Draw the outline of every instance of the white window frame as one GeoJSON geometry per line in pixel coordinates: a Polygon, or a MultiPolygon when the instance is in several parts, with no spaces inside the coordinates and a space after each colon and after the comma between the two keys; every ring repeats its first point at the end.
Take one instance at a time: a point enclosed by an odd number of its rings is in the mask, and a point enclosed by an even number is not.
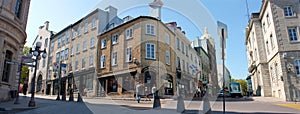
{"type": "Polygon", "coordinates": [[[287,17],[291,17],[295,16],[293,11],[293,7],[291,6],[286,6],[283,8],[284,12],[284,16],[287,17]]]}
{"type": "Polygon", "coordinates": [[[181,41],[181,46],[182,50],[181,50],[184,55],[185,52],[185,46],[183,41],[181,41]]]}
{"type": "Polygon", "coordinates": [[[118,40],[119,36],[118,34],[113,34],[112,37],[112,45],[118,44],[118,40]]]}
{"type": "Polygon", "coordinates": [[[168,33],[165,33],[165,40],[166,44],[170,45],[170,37],[168,33]]]}
{"type": "Polygon", "coordinates": [[[69,50],[67,47],[67,50],[66,48],[64,52],[65,60],[68,60],[68,56],[69,50]]]}
{"type": "Polygon", "coordinates": [[[87,41],[85,39],[83,42],[83,51],[86,51],[87,49],[87,41]]]}
{"type": "Polygon", "coordinates": [[[70,41],[70,32],[67,32],[65,36],[66,38],[66,43],[67,45],[70,41]]]}
{"type": "Polygon", "coordinates": [[[84,56],[82,59],[82,69],[85,69],[86,62],[86,58],[84,56]]]}
{"type": "Polygon", "coordinates": [[[61,40],[62,39],[58,38],[57,43],[58,48],[62,47],[61,46],[61,40]]]}
{"type": "Polygon", "coordinates": [[[155,26],[152,24],[146,24],[146,34],[149,35],[155,35],[155,26]]]}
{"type": "Polygon", "coordinates": [[[169,65],[170,65],[170,51],[167,50],[166,53],[166,64],[169,65]]]}
{"type": "Polygon", "coordinates": [[[126,33],[126,39],[132,39],[133,37],[133,28],[132,27],[127,29],[126,30],[125,35],[126,33]]]}
{"type": "Polygon", "coordinates": [[[180,49],[180,41],[179,37],[176,37],[176,46],[179,51],[180,49]]]}
{"type": "Polygon", "coordinates": [[[113,66],[116,66],[118,63],[118,55],[117,51],[114,51],[112,54],[112,60],[111,63],[112,61],[111,65],[113,66]]]}
{"type": "Polygon", "coordinates": [[[63,35],[61,38],[61,45],[64,46],[65,45],[65,41],[64,43],[65,40],[65,37],[63,35]]]}
{"type": "Polygon", "coordinates": [[[300,59],[298,59],[294,61],[294,65],[295,71],[296,76],[300,76],[300,59]]]}
{"type": "Polygon", "coordinates": [[[298,31],[297,27],[288,27],[288,34],[289,36],[288,37],[290,42],[297,42],[299,38],[298,37],[298,31]],[[292,30],[294,31],[290,31],[291,30],[292,30]],[[291,33],[289,32],[293,32],[291,33]],[[290,35],[292,34],[292,36],[290,35]]]}
{"type": "Polygon", "coordinates": [[[89,66],[93,66],[94,62],[94,56],[92,55],[90,55],[89,60],[89,66]]]}
{"type": "Polygon", "coordinates": [[[78,27],[77,33],[78,37],[81,36],[81,27],[78,27]]]}
{"type": "Polygon", "coordinates": [[[80,45],[81,44],[77,43],[76,48],[76,53],[80,53],[80,45]]]}
{"type": "Polygon", "coordinates": [[[95,45],[95,38],[93,36],[90,41],[90,47],[94,47],[95,45]]]}
{"type": "Polygon", "coordinates": [[[71,56],[75,55],[74,54],[74,48],[75,47],[71,46],[71,56]]]}
{"type": "Polygon", "coordinates": [[[155,48],[155,44],[151,43],[146,43],[146,49],[145,47],[146,51],[145,50],[146,54],[146,59],[155,59],[156,58],[155,54],[156,52],[155,48]],[[150,46],[149,49],[151,50],[148,50],[148,46],[150,46]],[[151,51],[153,50],[153,52],[151,51]],[[153,46],[153,49],[152,48],[153,46]],[[151,52],[148,52],[149,51],[151,52]],[[149,54],[148,55],[148,53],[149,53],[149,54]]]}
{"type": "Polygon", "coordinates": [[[125,54],[126,58],[126,62],[132,62],[132,47],[130,46],[131,47],[127,47],[126,50],[126,56],[125,54]]]}
{"type": "Polygon", "coordinates": [[[105,55],[101,55],[100,62],[100,68],[105,68],[105,62],[106,56],[105,55]]]}
{"type": "Polygon", "coordinates": [[[86,22],[84,26],[84,33],[87,33],[88,31],[88,22],[86,22]]]}
{"type": "Polygon", "coordinates": [[[92,23],[92,29],[96,28],[96,18],[93,18],[92,23]]]}
{"type": "Polygon", "coordinates": [[[106,48],[106,44],[107,42],[106,38],[104,39],[102,39],[101,42],[101,49],[106,48]]]}
{"type": "Polygon", "coordinates": [[[79,65],[78,59],[76,59],[75,62],[75,70],[78,71],[79,65]]]}
{"type": "Polygon", "coordinates": [[[74,29],[72,32],[72,39],[73,41],[76,37],[76,31],[74,29]]]}

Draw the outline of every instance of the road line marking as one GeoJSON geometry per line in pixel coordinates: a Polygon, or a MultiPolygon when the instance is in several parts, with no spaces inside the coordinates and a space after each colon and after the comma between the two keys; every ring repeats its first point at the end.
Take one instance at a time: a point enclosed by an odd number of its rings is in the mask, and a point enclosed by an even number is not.
{"type": "Polygon", "coordinates": [[[276,104],[280,106],[281,106],[295,109],[300,110],[300,104],[276,104]]]}

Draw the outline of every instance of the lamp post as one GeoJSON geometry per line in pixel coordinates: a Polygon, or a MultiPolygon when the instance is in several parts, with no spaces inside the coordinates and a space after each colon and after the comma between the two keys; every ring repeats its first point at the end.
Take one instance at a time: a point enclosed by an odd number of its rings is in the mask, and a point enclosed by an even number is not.
{"type": "Polygon", "coordinates": [[[181,113],[185,111],[184,101],[182,95],[182,91],[179,84],[180,84],[180,81],[182,77],[180,65],[180,62],[178,62],[178,67],[176,69],[177,86],[177,97],[178,95],[177,100],[177,112],[181,113]]]}
{"type": "Polygon", "coordinates": [[[34,55],[36,58],[34,59],[35,63],[34,68],[35,68],[31,84],[31,98],[28,105],[30,107],[35,107],[34,95],[35,93],[35,83],[37,68],[38,64],[38,60],[42,59],[41,58],[40,54],[42,53],[42,57],[45,58],[46,58],[47,55],[46,50],[47,49],[41,50],[40,49],[42,45],[42,43],[41,42],[37,42],[35,47],[33,51],[31,47],[30,49],[30,53],[29,56],[31,59],[34,55]]]}

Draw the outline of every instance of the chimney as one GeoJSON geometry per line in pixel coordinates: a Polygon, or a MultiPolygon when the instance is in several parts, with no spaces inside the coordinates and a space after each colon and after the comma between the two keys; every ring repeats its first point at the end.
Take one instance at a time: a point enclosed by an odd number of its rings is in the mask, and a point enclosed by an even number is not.
{"type": "Polygon", "coordinates": [[[49,26],[49,21],[46,21],[44,24],[45,29],[48,30],[49,26]]]}

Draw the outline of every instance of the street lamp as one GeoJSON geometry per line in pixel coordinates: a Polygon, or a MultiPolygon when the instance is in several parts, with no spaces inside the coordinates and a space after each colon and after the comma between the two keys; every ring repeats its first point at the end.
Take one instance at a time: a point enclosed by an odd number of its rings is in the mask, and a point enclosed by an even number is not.
{"type": "Polygon", "coordinates": [[[176,69],[177,87],[177,97],[178,95],[177,100],[177,112],[180,112],[181,113],[185,111],[184,101],[183,98],[182,94],[182,90],[180,86],[180,81],[182,78],[182,74],[180,66],[180,62],[178,62],[178,67],[176,69]]]}
{"type": "Polygon", "coordinates": [[[42,53],[42,57],[45,59],[47,56],[46,49],[42,50],[40,50],[40,49],[42,45],[42,43],[41,42],[37,42],[34,50],[33,51],[31,47],[30,49],[30,53],[29,56],[31,59],[34,55],[36,58],[34,59],[35,63],[34,68],[35,68],[31,84],[31,98],[28,105],[30,107],[35,107],[34,95],[35,93],[35,83],[37,68],[38,64],[38,60],[42,59],[41,58],[40,54],[42,53]]]}

